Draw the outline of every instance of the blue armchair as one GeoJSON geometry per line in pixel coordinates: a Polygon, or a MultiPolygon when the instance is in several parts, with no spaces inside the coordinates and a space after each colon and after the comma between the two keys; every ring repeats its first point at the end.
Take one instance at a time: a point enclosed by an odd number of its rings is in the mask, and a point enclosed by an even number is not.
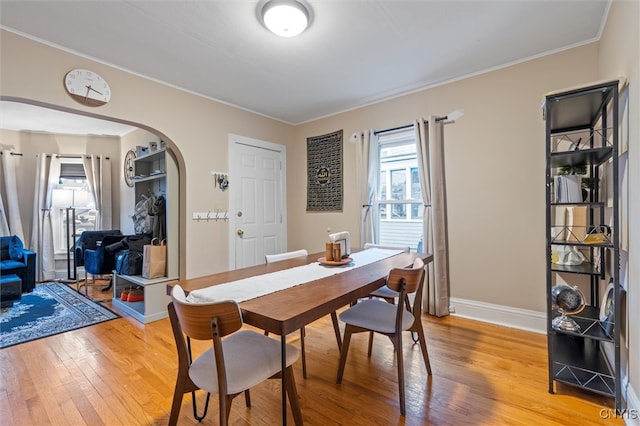
{"type": "Polygon", "coordinates": [[[32,292],[35,287],[36,263],[36,252],[24,249],[23,243],[16,235],[11,236],[4,236],[0,237],[0,276],[16,275],[22,280],[22,293],[32,292]]]}
{"type": "MultiPolygon", "coordinates": [[[[75,248],[75,260],[76,266],[84,266],[86,277],[85,281],[78,286],[89,285],[88,279],[90,275],[94,276],[95,283],[95,275],[104,275],[111,274],[115,266],[115,254],[108,251],[107,247],[119,241],[125,237],[120,230],[105,230],[103,231],[84,231],[77,240],[75,248]]],[[[112,286],[108,285],[103,291],[107,290],[112,286]]]]}

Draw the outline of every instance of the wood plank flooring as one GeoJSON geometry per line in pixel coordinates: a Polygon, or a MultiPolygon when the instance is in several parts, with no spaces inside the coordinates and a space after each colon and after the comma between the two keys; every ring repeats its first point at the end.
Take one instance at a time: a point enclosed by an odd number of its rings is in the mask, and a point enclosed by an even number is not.
{"type": "MultiPolygon", "coordinates": [[[[454,317],[438,318],[423,316],[433,374],[428,378],[419,348],[408,337],[404,339],[407,416],[400,417],[395,363],[391,343],[376,335],[372,358],[366,357],[367,335],[361,334],[353,336],[342,385],[335,384],[339,355],[329,316],[307,327],[307,346],[308,380],[302,378],[300,360],[294,372],[306,425],[623,425],[621,419],[603,419],[600,413],[612,414],[612,399],[560,385],[554,395],[547,392],[546,336],[454,317]]],[[[143,325],[131,318],[123,318],[0,350],[0,424],[6,425],[167,425],[175,381],[177,357],[168,319],[143,325]]],[[[231,425],[273,425],[281,423],[280,382],[266,381],[252,390],[252,408],[246,408],[242,397],[233,401],[231,425]]],[[[190,395],[184,395],[179,424],[194,425],[190,395]]],[[[217,399],[213,399],[203,425],[218,424],[217,399]]],[[[99,298],[109,297],[92,287],[89,292],[99,298]]],[[[207,344],[196,344],[194,352],[205,348],[207,344]]],[[[201,407],[205,395],[200,395],[198,401],[201,407]]],[[[287,424],[294,424],[290,412],[287,424]]]]}

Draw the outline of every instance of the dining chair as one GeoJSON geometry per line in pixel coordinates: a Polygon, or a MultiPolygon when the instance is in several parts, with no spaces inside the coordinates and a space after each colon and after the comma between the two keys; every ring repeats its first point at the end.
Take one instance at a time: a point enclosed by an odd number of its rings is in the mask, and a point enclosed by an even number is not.
{"type": "MultiPolygon", "coordinates": [[[[304,249],[265,256],[266,264],[295,258],[299,257],[308,256],[308,251],[304,249]]],[[[306,331],[304,325],[300,330],[301,355],[302,361],[303,379],[307,378],[306,358],[305,341],[306,331]]],[[[339,329],[339,325],[336,312],[332,312],[331,316],[337,341],[338,341],[338,348],[341,348],[342,341],[339,329]]]]}
{"type": "MultiPolygon", "coordinates": [[[[386,300],[391,303],[395,303],[395,300],[398,296],[398,292],[391,290],[386,284],[373,291],[368,295],[371,297],[378,297],[386,300]]],[[[394,246],[382,245],[370,243],[365,243],[364,249],[373,248],[387,249],[396,250],[403,250],[406,254],[410,252],[410,246],[394,246]]]]}
{"type": "MultiPolygon", "coordinates": [[[[385,283],[384,285],[373,291],[366,297],[370,298],[375,297],[383,299],[389,303],[394,304],[399,295],[397,291],[390,289],[385,283]]],[[[364,249],[373,248],[396,250],[401,250],[406,253],[410,252],[410,246],[398,246],[382,245],[370,243],[365,243],[364,249]]],[[[371,356],[374,336],[374,332],[372,330],[369,334],[368,351],[368,356],[371,356]]],[[[410,302],[407,294],[405,297],[405,304],[408,310],[410,310],[410,302]]],[[[418,343],[418,337],[412,333],[411,336],[414,343],[418,343]]]]}
{"type": "MultiPolygon", "coordinates": [[[[178,285],[174,285],[172,292],[172,300],[168,305],[168,312],[178,352],[178,372],[170,416],[169,425],[176,425],[184,393],[191,393],[194,417],[199,421],[205,418],[211,393],[219,393],[219,425],[228,425],[232,400],[244,392],[246,407],[251,406],[249,389],[269,378],[281,378],[281,342],[251,330],[241,330],[243,323],[239,305],[233,301],[224,301],[201,304],[187,302],[184,290],[178,285]],[[212,346],[196,357],[192,354],[191,339],[200,340],[212,340],[212,346]],[[202,415],[198,415],[195,394],[196,390],[205,390],[207,395],[202,415]]],[[[292,366],[299,356],[297,347],[286,345],[286,390],[296,426],[303,424],[292,366]]]]}
{"type": "Polygon", "coordinates": [[[396,355],[397,363],[400,406],[401,415],[405,416],[405,394],[402,331],[416,332],[428,375],[432,374],[421,320],[422,294],[425,271],[423,261],[418,257],[411,268],[395,268],[390,271],[387,278],[387,284],[389,288],[399,293],[400,300],[404,299],[406,295],[415,293],[413,306],[407,309],[404,303],[392,304],[376,298],[363,300],[339,314],[340,320],[346,323],[336,383],[341,384],[352,334],[372,331],[389,337],[393,344],[396,355]]]}

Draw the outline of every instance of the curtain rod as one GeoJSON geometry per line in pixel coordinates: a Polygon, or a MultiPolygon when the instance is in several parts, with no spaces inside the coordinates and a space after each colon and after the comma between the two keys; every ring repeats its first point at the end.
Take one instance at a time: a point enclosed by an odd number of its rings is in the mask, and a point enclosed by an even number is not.
{"type": "MultiPolygon", "coordinates": [[[[23,156],[23,154],[21,153],[9,152],[10,155],[23,156]]],[[[0,151],[0,155],[3,155],[4,153],[4,151],[0,151]]]]}
{"type": "MultiPolygon", "coordinates": [[[[445,116],[440,117],[436,117],[436,121],[441,121],[452,120],[449,122],[454,122],[460,118],[464,115],[464,110],[457,110],[452,112],[445,116]]],[[[384,130],[374,131],[374,134],[377,135],[383,133],[410,128],[414,126],[412,123],[407,125],[401,126],[384,130]]]]}

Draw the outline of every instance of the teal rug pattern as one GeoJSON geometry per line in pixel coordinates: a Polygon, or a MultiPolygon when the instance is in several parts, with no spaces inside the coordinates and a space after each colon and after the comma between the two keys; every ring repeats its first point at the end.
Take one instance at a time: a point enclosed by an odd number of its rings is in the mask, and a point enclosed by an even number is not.
{"type": "Polygon", "coordinates": [[[3,348],[73,330],[111,320],[120,316],[105,307],[89,299],[68,286],[60,283],[45,283],[37,285],[33,292],[23,294],[21,300],[14,302],[13,307],[3,309],[0,313],[0,348],[3,348]]]}

